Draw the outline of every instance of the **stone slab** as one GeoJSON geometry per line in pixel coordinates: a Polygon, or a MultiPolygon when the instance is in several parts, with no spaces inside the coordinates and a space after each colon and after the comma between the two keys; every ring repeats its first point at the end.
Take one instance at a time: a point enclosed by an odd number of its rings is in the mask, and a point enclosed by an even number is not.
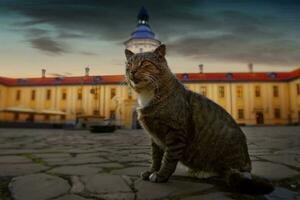
{"type": "Polygon", "coordinates": [[[49,167],[44,166],[44,165],[33,163],[31,164],[0,164],[0,177],[6,177],[17,176],[29,174],[35,173],[47,170],[49,167]]]}
{"type": "Polygon", "coordinates": [[[67,193],[70,188],[70,187],[67,181],[61,178],[55,176],[51,176],[46,174],[35,174],[31,175],[22,176],[14,178],[13,178],[9,185],[9,188],[11,193],[14,200],[47,200],[51,198],[57,197],[66,193],[67,193]]]}
{"type": "Polygon", "coordinates": [[[102,168],[106,168],[110,169],[114,168],[112,169],[117,168],[124,168],[124,165],[122,165],[118,163],[114,162],[115,163],[104,163],[94,164],[90,164],[90,166],[93,166],[102,168]]]}
{"type": "Polygon", "coordinates": [[[54,168],[49,171],[48,172],[56,174],[71,175],[85,175],[96,174],[102,171],[102,169],[98,167],[95,167],[87,165],[81,165],[77,166],[63,166],[54,168]]]}
{"type": "Polygon", "coordinates": [[[182,198],[182,200],[235,200],[233,199],[229,197],[228,197],[226,193],[218,192],[213,192],[215,193],[211,193],[202,195],[189,196],[191,197],[182,198]]]}
{"type": "Polygon", "coordinates": [[[292,166],[296,167],[300,169],[300,162],[297,160],[298,156],[296,155],[267,155],[263,156],[257,156],[260,158],[274,162],[281,163],[292,166]]]}
{"type": "Polygon", "coordinates": [[[109,162],[106,159],[98,157],[71,157],[66,159],[62,158],[46,159],[45,161],[50,165],[68,165],[85,164],[98,163],[102,163],[109,162]]]}
{"type": "Polygon", "coordinates": [[[193,182],[174,180],[170,180],[166,183],[152,183],[148,181],[138,180],[135,184],[135,188],[137,191],[137,199],[140,200],[151,200],[177,196],[181,196],[203,191],[212,188],[213,186],[208,184],[193,182]]]}
{"type": "Polygon", "coordinates": [[[82,177],[82,180],[85,184],[86,190],[90,192],[98,194],[117,193],[128,193],[132,192],[131,188],[129,187],[121,177],[117,175],[103,174],[96,174],[98,175],[93,175],[82,177]]]}
{"type": "Polygon", "coordinates": [[[269,195],[265,195],[266,199],[269,200],[299,200],[300,198],[300,193],[298,193],[288,190],[284,188],[278,187],[276,187],[274,191],[270,194],[269,195]]]}
{"type": "Polygon", "coordinates": [[[27,163],[32,163],[32,160],[29,159],[21,156],[0,156],[0,164],[12,164],[27,163]]]}
{"type": "Polygon", "coordinates": [[[77,195],[70,194],[72,195],[65,195],[61,197],[53,199],[54,200],[90,200],[92,199],[88,199],[77,195]]]}
{"type": "Polygon", "coordinates": [[[255,175],[259,176],[272,180],[279,180],[299,175],[300,173],[294,170],[280,164],[271,163],[269,162],[255,161],[253,162],[252,163],[252,173],[255,175]]]}
{"type": "Polygon", "coordinates": [[[112,174],[123,175],[136,176],[140,176],[141,173],[149,169],[148,167],[130,167],[128,168],[127,168],[116,170],[111,171],[112,174]]]}
{"type": "Polygon", "coordinates": [[[135,200],[135,196],[134,193],[113,193],[109,194],[95,195],[101,199],[110,200],[135,200]]]}
{"type": "Polygon", "coordinates": [[[34,156],[42,159],[46,159],[57,158],[69,158],[71,157],[69,153],[46,153],[44,154],[34,154],[34,156]]]}

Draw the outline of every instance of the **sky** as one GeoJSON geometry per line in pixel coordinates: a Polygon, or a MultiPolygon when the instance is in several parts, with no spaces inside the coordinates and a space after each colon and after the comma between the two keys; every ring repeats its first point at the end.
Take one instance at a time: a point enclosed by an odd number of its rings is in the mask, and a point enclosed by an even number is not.
{"type": "Polygon", "coordinates": [[[0,0],[0,76],[17,77],[33,77],[40,76],[42,68],[46,69],[48,76],[62,75],[67,76],[73,76],[84,75],[84,67],[90,67],[90,75],[124,74],[125,59],[123,42],[127,40],[137,24],[137,14],[142,5],[146,8],[150,16],[150,25],[159,40],[167,46],[167,59],[172,72],[198,72],[198,64],[204,64],[204,72],[223,72],[248,71],[248,63],[254,63],[254,71],[290,71],[300,67],[300,0],[164,0],[135,0],[131,1],[115,0],[0,0]]]}

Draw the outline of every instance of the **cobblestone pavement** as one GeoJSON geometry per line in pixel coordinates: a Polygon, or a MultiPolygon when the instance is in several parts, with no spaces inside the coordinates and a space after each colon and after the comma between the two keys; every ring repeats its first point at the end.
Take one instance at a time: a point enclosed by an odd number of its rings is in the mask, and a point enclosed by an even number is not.
{"type": "Polygon", "coordinates": [[[160,199],[169,200],[195,200],[199,199],[216,200],[223,199],[227,200],[234,199],[266,199],[270,200],[299,199],[300,183],[300,126],[289,127],[247,127],[243,128],[247,136],[249,148],[253,165],[253,174],[269,179],[276,185],[276,189],[273,193],[263,196],[252,196],[233,193],[221,184],[213,180],[201,180],[188,177],[183,169],[179,167],[168,183],[156,184],[140,180],[138,174],[149,166],[150,155],[149,138],[142,130],[119,130],[114,133],[92,134],[86,131],[28,129],[0,129],[0,200],[12,199],[21,200],[85,200],[98,199],[117,200],[121,199],[132,200],[160,199]]]}

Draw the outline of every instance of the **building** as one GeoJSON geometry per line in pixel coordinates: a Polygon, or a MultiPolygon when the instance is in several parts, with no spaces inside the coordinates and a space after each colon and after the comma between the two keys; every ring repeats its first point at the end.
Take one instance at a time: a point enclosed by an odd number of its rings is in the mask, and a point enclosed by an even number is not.
{"type": "MultiPolygon", "coordinates": [[[[0,122],[13,122],[58,123],[74,123],[79,116],[93,115],[116,119],[121,126],[128,128],[136,128],[138,125],[135,110],[136,104],[136,94],[128,88],[124,81],[124,75],[98,76],[90,76],[88,67],[84,75],[76,77],[47,77],[43,68],[41,77],[33,78],[14,78],[0,77],[0,122]]],[[[204,95],[211,99],[226,109],[235,119],[240,124],[250,125],[261,124],[292,124],[300,122],[300,68],[290,72],[253,72],[253,66],[249,65],[250,72],[244,73],[203,73],[203,65],[199,65],[200,70],[199,73],[181,73],[176,75],[190,90],[204,95]]],[[[125,47],[135,52],[140,52],[151,51],[161,44],[156,38],[149,25],[149,17],[146,10],[142,8],[138,16],[138,24],[136,30],[131,34],[131,38],[125,42],[125,47]]]]}

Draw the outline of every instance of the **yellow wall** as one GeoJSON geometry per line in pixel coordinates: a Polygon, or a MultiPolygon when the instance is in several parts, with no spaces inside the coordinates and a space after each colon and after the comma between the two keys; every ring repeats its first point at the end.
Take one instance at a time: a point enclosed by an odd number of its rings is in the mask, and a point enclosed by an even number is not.
{"type": "MultiPolygon", "coordinates": [[[[6,104],[6,100],[8,99],[6,97],[7,93],[6,95],[7,91],[7,87],[5,87],[2,85],[0,85],[0,109],[5,108],[6,104]]],[[[4,119],[4,113],[1,113],[0,111],[0,120],[3,119],[4,119]]]]}
{"type": "Polygon", "coordinates": [[[264,116],[264,124],[284,124],[288,123],[289,106],[290,104],[288,97],[290,93],[289,90],[289,83],[283,82],[245,82],[237,82],[239,83],[233,82],[235,83],[200,83],[186,84],[187,88],[188,88],[197,93],[201,93],[201,87],[206,87],[207,91],[207,97],[214,101],[220,105],[228,112],[233,116],[238,123],[245,124],[256,124],[256,112],[262,112],[264,116]],[[274,109],[279,107],[280,111],[280,119],[276,119],[274,116],[274,109]],[[260,86],[261,96],[259,97],[255,97],[255,86],[260,86]],[[238,109],[244,109],[244,119],[238,119],[238,109]],[[277,86],[279,96],[274,98],[273,94],[273,86],[277,86]],[[242,97],[237,97],[237,88],[238,86],[242,87],[242,97]],[[224,97],[219,97],[219,87],[224,87],[224,97]]]}
{"type": "Polygon", "coordinates": [[[291,117],[292,122],[300,122],[300,94],[297,94],[297,85],[298,83],[300,88],[300,80],[299,78],[295,80],[294,80],[289,83],[290,103],[291,117]]]}
{"type": "MultiPolygon", "coordinates": [[[[95,114],[110,118],[111,113],[115,113],[116,118],[120,124],[128,128],[132,127],[134,117],[133,113],[136,106],[136,95],[132,90],[131,93],[126,85],[113,84],[93,86],[95,85],[49,86],[33,86],[6,87],[0,84],[0,108],[16,107],[25,108],[30,108],[38,111],[49,110],[63,111],[67,114],[65,120],[59,116],[51,116],[48,118],[43,115],[34,115],[34,121],[45,122],[60,122],[73,123],[78,115],[91,115],[95,114]],[[21,91],[20,100],[16,100],[17,90],[21,91]],[[51,90],[51,98],[47,101],[47,91],[51,90]],[[35,90],[35,100],[31,100],[32,90],[35,90]],[[115,96],[111,99],[111,93],[114,89],[115,96]],[[66,94],[66,100],[62,99],[64,91],[66,94]],[[81,91],[81,99],[78,98],[78,91],[81,91]],[[95,90],[98,95],[95,99],[95,90]],[[90,91],[94,91],[93,95],[90,91]]],[[[299,122],[300,102],[300,96],[296,92],[296,85],[300,83],[300,79],[289,82],[252,82],[214,83],[210,82],[202,83],[189,83],[185,84],[188,89],[200,94],[204,87],[206,90],[206,96],[220,105],[235,118],[238,123],[251,125],[256,124],[256,112],[262,112],[264,119],[264,124],[286,124],[290,122],[299,122]],[[255,98],[255,87],[260,86],[261,96],[255,98]],[[276,119],[273,112],[275,108],[280,109],[280,118],[276,119]],[[238,119],[238,109],[242,109],[244,114],[243,119],[238,119]],[[278,97],[274,97],[273,90],[274,85],[278,87],[278,97]],[[220,97],[219,90],[220,87],[224,87],[224,97],[220,97]],[[242,97],[237,97],[237,88],[242,88],[242,97]]],[[[5,121],[10,121],[14,120],[14,114],[8,113],[0,113],[0,120],[5,121]]],[[[28,118],[28,114],[21,114],[18,121],[24,121],[28,118]]]]}

